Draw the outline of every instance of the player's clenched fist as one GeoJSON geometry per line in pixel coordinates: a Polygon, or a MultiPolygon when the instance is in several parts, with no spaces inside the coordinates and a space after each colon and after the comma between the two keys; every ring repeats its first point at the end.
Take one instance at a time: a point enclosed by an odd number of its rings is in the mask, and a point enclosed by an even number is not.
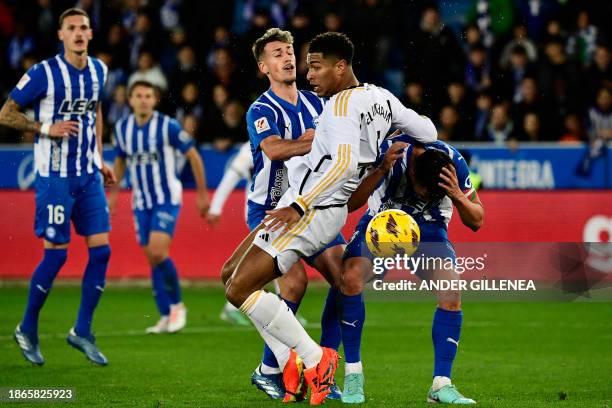
{"type": "Polygon", "coordinates": [[[404,150],[409,144],[402,142],[394,142],[391,146],[386,153],[380,166],[380,169],[386,172],[390,171],[397,159],[403,156],[404,150]]]}

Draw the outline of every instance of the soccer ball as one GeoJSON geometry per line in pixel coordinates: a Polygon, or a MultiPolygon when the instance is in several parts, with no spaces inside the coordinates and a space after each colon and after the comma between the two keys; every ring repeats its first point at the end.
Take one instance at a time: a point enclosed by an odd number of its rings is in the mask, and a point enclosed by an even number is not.
{"type": "Polygon", "coordinates": [[[377,257],[393,257],[398,254],[410,256],[415,252],[418,247],[420,240],[420,229],[414,218],[402,210],[390,209],[379,213],[372,218],[367,227],[366,234],[366,244],[373,255],[377,257]]]}

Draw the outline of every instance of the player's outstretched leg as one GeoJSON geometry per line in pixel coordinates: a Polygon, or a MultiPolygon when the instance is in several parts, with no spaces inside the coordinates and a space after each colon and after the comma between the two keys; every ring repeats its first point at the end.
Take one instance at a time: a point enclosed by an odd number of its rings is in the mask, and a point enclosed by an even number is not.
{"type": "MultiPolygon", "coordinates": [[[[87,359],[98,365],[104,366],[108,364],[108,360],[99,350],[96,345],[96,341],[91,329],[94,312],[104,291],[106,272],[111,252],[108,242],[108,234],[99,234],[105,236],[106,240],[100,236],[100,240],[107,241],[101,245],[91,244],[89,250],[89,260],[86,267],[82,283],[82,296],[80,308],[75,326],[70,330],[67,339],[68,344],[84,353],[87,359]]],[[[95,238],[87,243],[96,242],[95,238]]]]}
{"type": "Polygon", "coordinates": [[[251,246],[226,284],[226,295],[227,299],[249,317],[266,342],[275,354],[280,363],[279,355],[276,353],[274,343],[294,348],[296,352],[305,364],[304,375],[311,389],[311,404],[321,404],[329,392],[330,385],[337,366],[338,353],[333,350],[326,348],[322,348],[312,340],[283,301],[278,296],[261,290],[264,286],[278,275],[276,264],[274,259],[260,248],[256,246],[251,246]]]}
{"type": "Polygon", "coordinates": [[[40,351],[38,337],[38,323],[39,313],[45,302],[57,274],[67,259],[67,248],[48,248],[45,249],[43,258],[37,267],[31,279],[29,291],[28,302],[23,319],[16,328],[14,334],[14,338],[20,348],[25,359],[33,364],[40,365],[44,365],[44,359],[40,351]]]}
{"type": "MultiPolygon", "coordinates": [[[[434,349],[434,365],[433,382],[428,394],[427,401],[437,403],[462,404],[475,404],[474,400],[463,396],[451,382],[451,373],[453,364],[459,344],[463,315],[461,309],[461,297],[459,291],[440,291],[436,293],[438,300],[438,306],[434,314],[432,329],[432,338],[434,349]]],[[[438,279],[458,279],[454,272],[437,272],[433,275],[438,279]]]]}

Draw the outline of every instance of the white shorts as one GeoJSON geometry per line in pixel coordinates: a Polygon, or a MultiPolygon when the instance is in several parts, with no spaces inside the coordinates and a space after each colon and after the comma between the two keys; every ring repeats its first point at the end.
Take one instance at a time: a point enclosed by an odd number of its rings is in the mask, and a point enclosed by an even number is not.
{"type": "MultiPolygon", "coordinates": [[[[307,211],[297,223],[287,231],[283,229],[272,231],[260,230],[252,243],[257,246],[276,259],[277,265],[282,274],[286,273],[300,258],[313,255],[322,249],[338,235],[345,224],[348,212],[347,205],[340,207],[333,207],[318,209],[314,208],[307,211]]],[[[290,189],[281,197],[276,208],[288,207],[295,199],[295,193],[290,189]]]]}

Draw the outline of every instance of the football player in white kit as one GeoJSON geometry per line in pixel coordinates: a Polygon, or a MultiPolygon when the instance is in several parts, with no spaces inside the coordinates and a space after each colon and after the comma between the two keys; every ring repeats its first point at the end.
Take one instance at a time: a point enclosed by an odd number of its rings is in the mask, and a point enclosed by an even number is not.
{"type": "Polygon", "coordinates": [[[348,37],[340,33],[328,32],[317,36],[311,41],[308,56],[308,79],[318,96],[332,96],[324,108],[315,135],[311,151],[296,170],[290,173],[289,188],[279,201],[276,209],[268,211],[268,217],[264,220],[265,228],[261,228],[226,285],[226,298],[249,317],[273,352],[281,354],[288,348],[295,350],[305,366],[303,374],[311,390],[310,404],[321,404],[330,391],[331,381],[337,367],[338,354],[334,350],[320,346],[309,336],[290,310],[277,296],[262,290],[264,285],[284,273],[302,257],[314,254],[335,237],[344,225],[347,217],[347,201],[363,176],[379,155],[380,145],[392,128],[398,128],[423,143],[436,141],[437,133],[432,121],[403,106],[395,96],[385,89],[372,85],[359,83],[352,70],[353,45],[348,37]]]}

